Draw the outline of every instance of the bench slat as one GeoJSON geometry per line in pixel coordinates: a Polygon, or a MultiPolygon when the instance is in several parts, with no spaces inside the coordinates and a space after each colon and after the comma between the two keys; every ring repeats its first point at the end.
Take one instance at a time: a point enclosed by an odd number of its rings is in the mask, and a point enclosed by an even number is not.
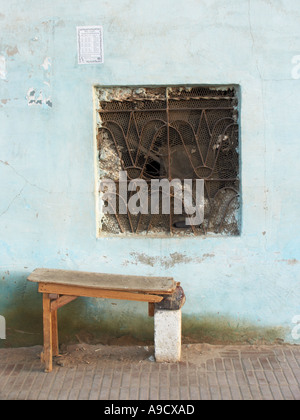
{"type": "Polygon", "coordinates": [[[62,295],[70,296],[102,298],[114,299],[119,300],[128,300],[144,302],[158,303],[163,300],[163,296],[141,293],[134,293],[130,291],[121,291],[101,289],[89,288],[79,286],[61,285],[55,284],[39,283],[39,292],[44,293],[42,294],[58,293],[62,295]]]}
{"type": "Polygon", "coordinates": [[[136,291],[148,293],[159,293],[163,294],[172,293],[176,288],[176,284],[173,278],[169,277],[157,277],[121,275],[97,273],[63,270],[39,268],[33,271],[27,279],[32,282],[52,284],[75,286],[96,289],[130,291],[136,291]]]}

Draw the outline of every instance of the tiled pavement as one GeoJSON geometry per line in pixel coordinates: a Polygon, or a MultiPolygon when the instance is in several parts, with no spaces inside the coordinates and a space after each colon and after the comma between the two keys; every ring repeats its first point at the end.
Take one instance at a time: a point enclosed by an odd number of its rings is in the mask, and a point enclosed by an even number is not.
{"type": "Polygon", "coordinates": [[[65,354],[55,360],[53,372],[45,374],[39,359],[40,347],[13,349],[0,349],[0,400],[125,400],[129,401],[138,400],[180,401],[195,400],[300,400],[300,347],[287,345],[277,346],[213,346],[202,344],[183,345],[182,361],[176,364],[156,363],[153,358],[153,347],[137,347],[91,346],[82,344],[67,348],[65,354]]]}

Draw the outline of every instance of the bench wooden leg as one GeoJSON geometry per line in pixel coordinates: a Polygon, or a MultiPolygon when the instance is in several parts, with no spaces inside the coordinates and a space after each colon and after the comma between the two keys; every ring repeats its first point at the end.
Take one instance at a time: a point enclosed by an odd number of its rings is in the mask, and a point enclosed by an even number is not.
{"type": "Polygon", "coordinates": [[[154,317],[155,309],[155,304],[150,302],[148,304],[148,313],[149,317],[154,317]]]}
{"type": "Polygon", "coordinates": [[[51,306],[51,302],[49,294],[45,293],[43,295],[43,325],[44,343],[43,360],[45,364],[45,372],[52,372],[52,323],[51,306]]]}
{"type": "Polygon", "coordinates": [[[53,356],[59,356],[59,350],[58,331],[58,330],[57,311],[58,310],[54,310],[51,314],[52,318],[52,348],[53,356]]]}

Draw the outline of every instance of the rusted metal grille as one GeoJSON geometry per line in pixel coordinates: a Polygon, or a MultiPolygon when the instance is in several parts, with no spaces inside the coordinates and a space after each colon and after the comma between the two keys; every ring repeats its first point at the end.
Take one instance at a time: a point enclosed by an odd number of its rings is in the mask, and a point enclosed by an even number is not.
{"type": "Polygon", "coordinates": [[[119,170],[127,171],[129,180],[140,178],[149,182],[153,179],[204,179],[205,193],[205,213],[204,222],[198,226],[186,226],[183,222],[185,215],[164,214],[152,215],[135,215],[129,214],[103,215],[101,219],[101,232],[113,234],[141,234],[204,235],[208,233],[231,235],[239,235],[239,139],[237,91],[234,87],[223,88],[201,87],[169,87],[141,88],[99,88],[97,92],[99,101],[98,124],[99,176],[117,181],[119,170]]]}

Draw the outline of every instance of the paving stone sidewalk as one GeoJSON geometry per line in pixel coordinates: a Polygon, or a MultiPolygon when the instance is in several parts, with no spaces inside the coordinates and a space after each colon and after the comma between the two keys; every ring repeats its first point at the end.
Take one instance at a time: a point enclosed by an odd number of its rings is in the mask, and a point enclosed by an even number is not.
{"type": "Polygon", "coordinates": [[[120,401],[149,400],[169,401],[206,400],[300,400],[300,347],[287,345],[277,346],[214,346],[203,344],[182,345],[182,361],[176,364],[156,363],[153,357],[153,347],[141,347],[93,346],[81,344],[67,347],[63,356],[55,359],[53,372],[46,374],[39,359],[41,347],[36,347],[13,349],[0,349],[0,400],[116,400],[120,401]]]}

